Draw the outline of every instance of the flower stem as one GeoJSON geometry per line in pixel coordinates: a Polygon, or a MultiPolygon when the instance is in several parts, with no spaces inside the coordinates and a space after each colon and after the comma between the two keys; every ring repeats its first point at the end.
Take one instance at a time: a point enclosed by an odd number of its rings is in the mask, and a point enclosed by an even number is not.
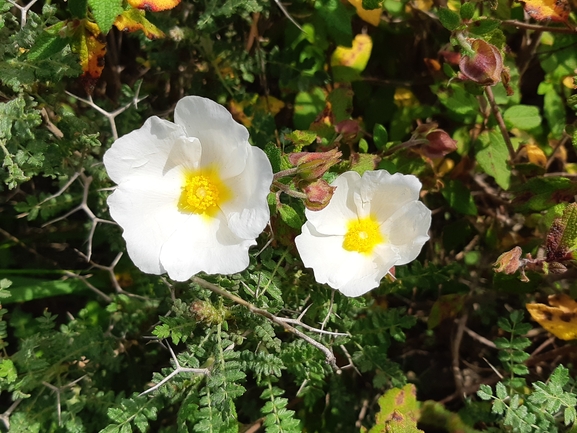
{"type": "Polygon", "coordinates": [[[304,193],[291,189],[289,186],[277,181],[273,181],[273,185],[279,190],[285,193],[290,196],[301,199],[306,199],[307,195],[304,193]]]}
{"type": "Polygon", "coordinates": [[[500,110],[495,101],[494,95],[490,86],[485,86],[485,92],[488,100],[498,124],[500,130],[508,149],[510,157],[511,163],[513,163],[516,153],[514,149],[500,110]]]}

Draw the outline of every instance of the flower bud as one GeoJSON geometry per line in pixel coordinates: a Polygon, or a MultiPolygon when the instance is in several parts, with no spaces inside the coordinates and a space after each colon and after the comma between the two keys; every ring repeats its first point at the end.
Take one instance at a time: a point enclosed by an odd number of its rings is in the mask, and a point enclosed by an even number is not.
{"type": "Polygon", "coordinates": [[[421,150],[424,155],[430,158],[440,158],[456,150],[457,148],[457,141],[453,140],[444,130],[437,129],[430,132],[426,135],[426,139],[430,142],[422,146],[421,150]]]}
{"type": "Polygon", "coordinates": [[[290,163],[298,168],[298,175],[302,178],[300,179],[311,181],[319,178],[332,166],[338,163],[342,154],[341,152],[336,149],[325,152],[302,152],[290,154],[288,157],[290,163]]]}
{"type": "Polygon", "coordinates": [[[466,55],[462,57],[459,63],[460,71],[460,77],[474,82],[481,85],[490,86],[497,84],[501,79],[501,75],[503,71],[503,61],[501,53],[497,47],[480,39],[474,39],[471,43],[471,48],[474,53],[472,56],[466,55]]]}
{"type": "Polygon", "coordinates": [[[510,275],[515,273],[522,265],[522,258],[521,260],[522,251],[520,247],[516,246],[511,250],[506,252],[500,255],[497,260],[493,265],[496,272],[504,273],[510,275]]]}
{"type": "Polygon", "coordinates": [[[319,179],[310,183],[303,188],[303,192],[308,196],[305,200],[305,206],[310,210],[317,211],[326,207],[329,203],[337,187],[330,186],[324,179],[319,179]]]}

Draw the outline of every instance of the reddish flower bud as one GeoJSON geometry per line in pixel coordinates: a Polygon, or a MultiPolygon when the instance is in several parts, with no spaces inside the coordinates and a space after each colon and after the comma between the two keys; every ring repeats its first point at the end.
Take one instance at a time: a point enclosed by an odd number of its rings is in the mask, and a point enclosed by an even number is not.
{"type": "Polygon", "coordinates": [[[481,85],[490,86],[497,84],[501,79],[501,75],[503,71],[503,61],[501,53],[497,47],[480,39],[473,39],[471,43],[471,48],[475,53],[472,57],[468,55],[463,56],[459,62],[460,72],[460,77],[474,82],[481,85]]]}
{"type": "Polygon", "coordinates": [[[504,253],[499,256],[497,260],[494,264],[495,272],[499,272],[504,273],[509,275],[514,273],[522,266],[521,257],[522,251],[520,247],[516,246],[511,250],[504,253]]]}
{"type": "Polygon", "coordinates": [[[456,150],[457,148],[457,142],[450,137],[449,134],[442,130],[434,130],[426,135],[426,139],[430,142],[422,147],[421,150],[424,155],[430,158],[440,158],[456,150]]]}
{"type": "Polygon", "coordinates": [[[330,186],[324,179],[319,179],[304,186],[303,191],[307,196],[305,200],[305,205],[309,210],[317,211],[326,207],[329,203],[337,187],[330,186]]]}
{"type": "Polygon", "coordinates": [[[290,154],[288,157],[290,163],[298,168],[298,175],[302,178],[300,179],[311,181],[319,178],[332,166],[338,163],[342,154],[341,152],[336,149],[325,152],[302,152],[290,154]]]}
{"type": "Polygon", "coordinates": [[[340,134],[347,136],[352,136],[350,135],[356,136],[360,130],[360,126],[358,121],[350,119],[348,119],[340,122],[335,125],[335,131],[340,134]]]}

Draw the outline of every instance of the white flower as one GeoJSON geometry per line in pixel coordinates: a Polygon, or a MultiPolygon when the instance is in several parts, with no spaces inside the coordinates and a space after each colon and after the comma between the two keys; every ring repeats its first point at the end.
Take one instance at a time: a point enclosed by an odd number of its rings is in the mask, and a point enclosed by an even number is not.
{"type": "Polygon", "coordinates": [[[325,283],[349,297],[359,296],[378,286],[381,280],[393,266],[406,264],[417,257],[424,243],[429,239],[428,232],[431,222],[431,211],[418,201],[421,184],[415,176],[399,174],[392,175],[383,170],[365,172],[362,177],[357,172],[347,172],[341,175],[331,184],[336,190],[328,206],[320,211],[306,210],[307,221],[302,228],[302,232],[296,239],[296,245],[305,266],[312,268],[317,282],[325,283]]]}
{"type": "Polygon", "coordinates": [[[243,271],[249,264],[248,251],[269,221],[269,210],[266,199],[273,177],[270,163],[263,151],[249,144],[247,129],[233,120],[231,114],[222,106],[208,99],[189,95],[177,103],[173,123],[154,116],[148,119],[142,127],[118,139],[104,155],[104,163],[110,178],[119,185],[108,200],[111,215],[124,230],[123,234],[131,260],[144,272],[154,274],[168,273],[173,280],[184,281],[199,272],[228,274],[243,271]]]}

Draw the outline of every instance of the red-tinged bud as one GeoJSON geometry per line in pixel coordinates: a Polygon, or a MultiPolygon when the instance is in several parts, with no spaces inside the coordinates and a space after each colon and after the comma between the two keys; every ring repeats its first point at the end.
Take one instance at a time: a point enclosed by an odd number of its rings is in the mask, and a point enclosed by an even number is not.
{"type": "Polygon", "coordinates": [[[336,149],[325,152],[302,152],[290,154],[288,157],[290,163],[298,168],[298,174],[302,180],[312,181],[319,178],[332,166],[340,162],[341,152],[336,149]]]}
{"type": "Polygon", "coordinates": [[[503,71],[503,61],[501,53],[497,47],[480,39],[468,40],[474,53],[472,56],[466,55],[462,57],[459,63],[460,71],[460,77],[474,82],[481,85],[490,86],[494,85],[501,81],[501,75],[503,71]]]}
{"type": "Polygon", "coordinates": [[[305,206],[310,210],[316,211],[321,210],[328,205],[337,187],[330,186],[324,179],[319,179],[304,186],[303,191],[307,197],[305,200],[305,206]]]}
{"type": "Polygon", "coordinates": [[[501,272],[509,275],[515,273],[522,265],[521,261],[521,257],[522,251],[520,247],[516,246],[511,250],[500,255],[497,260],[494,264],[495,272],[501,272]]]}
{"type": "Polygon", "coordinates": [[[424,155],[430,158],[440,158],[456,150],[457,148],[457,142],[450,137],[449,134],[442,130],[433,130],[426,135],[426,139],[430,142],[422,146],[421,150],[424,155]]]}
{"type": "Polygon", "coordinates": [[[453,65],[458,65],[461,59],[461,54],[457,52],[451,51],[440,51],[439,53],[448,64],[453,65]]]}
{"type": "Polygon", "coordinates": [[[335,125],[335,131],[340,134],[347,136],[356,136],[360,130],[360,126],[358,121],[350,119],[348,119],[340,122],[335,125]]]}

